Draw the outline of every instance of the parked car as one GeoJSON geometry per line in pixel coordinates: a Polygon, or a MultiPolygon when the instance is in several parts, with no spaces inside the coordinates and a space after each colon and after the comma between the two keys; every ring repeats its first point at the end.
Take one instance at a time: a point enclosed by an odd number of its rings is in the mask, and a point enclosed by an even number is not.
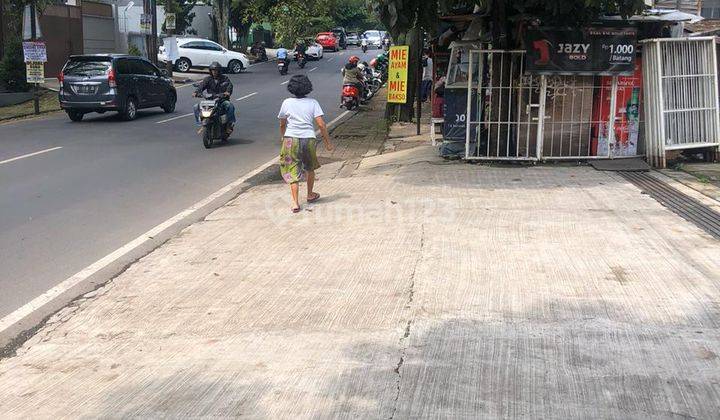
{"type": "Polygon", "coordinates": [[[368,39],[368,44],[376,47],[377,48],[382,48],[383,35],[381,31],[375,30],[369,30],[364,32],[363,36],[368,39]]]}
{"type": "Polygon", "coordinates": [[[97,54],[95,55],[72,55],[64,65],[58,77],[60,84],[58,96],[61,108],[66,112],[72,121],[81,121],[86,113],[95,112],[118,111],[125,120],[132,120],[136,118],[138,110],[143,108],[160,107],[167,113],[174,112],[177,98],[177,93],[172,81],[165,70],[160,70],[146,59],[134,56],[114,54],[97,54]]]}
{"type": "Polygon", "coordinates": [[[324,49],[323,46],[311,39],[307,39],[305,43],[307,47],[306,52],[307,57],[314,60],[320,60],[323,56],[324,49]]]}
{"type": "Polygon", "coordinates": [[[332,51],[338,51],[340,47],[337,37],[331,32],[320,32],[316,37],[316,42],[321,45],[324,49],[328,49],[332,51]]]}
{"type": "MultiPolygon", "coordinates": [[[[187,72],[194,68],[207,68],[211,63],[216,61],[222,65],[228,73],[239,73],[248,67],[250,63],[248,57],[242,53],[228,50],[215,42],[202,38],[178,38],[178,49],[179,57],[174,63],[175,69],[180,72],[187,72]]],[[[167,57],[165,48],[161,46],[158,56],[159,61],[167,61],[167,57]]]]}
{"type": "Polygon", "coordinates": [[[344,28],[340,27],[336,27],[338,28],[334,28],[330,31],[338,38],[338,43],[339,47],[343,49],[347,49],[348,42],[347,41],[347,35],[344,28]]]}
{"type": "Polygon", "coordinates": [[[360,44],[360,38],[358,34],[354,32],[349,32],[351,33],[347,33],[347,41],[348,45],[354,45],[359,46],[360,44]]]}

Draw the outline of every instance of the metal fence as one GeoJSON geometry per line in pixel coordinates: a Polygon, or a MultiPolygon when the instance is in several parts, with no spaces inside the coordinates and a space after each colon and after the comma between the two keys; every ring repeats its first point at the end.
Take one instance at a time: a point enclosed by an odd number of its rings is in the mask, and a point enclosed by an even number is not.
{"type": "Polygon", "coordinates": [[[717,56],[714,37],[656,39],[643,41],[643,74],[645,94],[645,135],[648,159],[653,166],[666,167],[666,151],[720,146],[720,118],[718,96],[717,56]]]}
{"type": "Polygon", "coordinates": [[[632,98],[635,87],[631,85],[620,85],[617,77],[583,76],[550,76],[525,74],[525,51],[483,50],[471,50],[468,71],[468,99],[466,137],[466,158],[470,160],[531,160],[592,159],[636,155],[639,123],[636,118],[629,122],[625,120],[623,139],[618,139],[615,124],[618,117],[615,113],[618,98],[632,98]],[[632,136],[627,134],[627,126],[633,124],[632,136]],[[627,145],[631,143],[633,147],[629,154],[627,145]]]}

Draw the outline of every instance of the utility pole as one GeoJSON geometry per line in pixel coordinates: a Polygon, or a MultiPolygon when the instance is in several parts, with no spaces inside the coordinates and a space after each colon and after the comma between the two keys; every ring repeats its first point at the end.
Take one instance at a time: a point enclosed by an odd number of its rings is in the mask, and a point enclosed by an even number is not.
{"type": "MultiPolygon", "coordinates": [[[[37,41],[36,15],[35,2],[36,1],[32,0],[30,6],[31,33],[31,41],[37,41]]],[[[34,112],[36,115],[40,113],[39,103],[38,88],[38,83],[34,83],[34,112]]]]}
{"type": "Polygon", "coordinates": [[[5,42],[4,35],[4,1],[6,0],[0,0],[0,59],[3,57],[4,53],[4,46],[5,42]]]}
{"type": "Polygon", "coordinates": [[[418,55],[416,75],[417,80],[416,87],[416,134],[419,135],[421,134],[421,115],[422,103],[421,92],[423,71],[422,68],[422,56],[424,48],[422,41],[421,33],[422,31],[419,25],[416,29],[416,40],[418,51],[418,55]]]}
{"type": "Polygon", "coordinates": [[[150,0],[151,14],[151,28],[152,34],[151,38],[152,42],[152,49],[149,53],[151,62],[157,65],[158,63],[157,59],[158,49],[158,41],[157,34],[158,30],[157,21],[157,11],[156,0],[150,0]]]}
{"type": "MultiPolygon", "coordinates": [[[[168,37],[173,37],[175,30],[175,28],[169,28],[167,24],[167,17],[169,13],[175,13],[175,20],[174,25],[177,25],[177,14],[174,10],[173,0],[166,0],[165,7],[165,17],[166,15],[165,23],[166,33],[168,37]]],[[[165,64],[169,76],[172,77],[173,67],[173,61],[168,59],[165,64]]],[[[167,44],[165,47],[167,52],[167,44]]]]}

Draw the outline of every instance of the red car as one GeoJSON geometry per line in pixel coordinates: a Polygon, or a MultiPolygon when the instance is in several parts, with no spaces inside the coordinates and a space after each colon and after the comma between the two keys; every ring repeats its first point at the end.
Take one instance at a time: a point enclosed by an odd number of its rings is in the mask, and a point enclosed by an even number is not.
{"type": "Polygon", "coordinates": [[[337,52],[339,49],[339,43],[337,37],[331,32],[320,32],[316,37],[316,42],[320,44],[324,49],[328,49],[337,52]]]}

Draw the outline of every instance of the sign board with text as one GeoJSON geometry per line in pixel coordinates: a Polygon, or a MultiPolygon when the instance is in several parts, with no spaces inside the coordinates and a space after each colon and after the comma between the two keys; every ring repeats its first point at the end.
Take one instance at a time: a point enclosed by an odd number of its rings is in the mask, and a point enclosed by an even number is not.
{"type": "Polygon", "coordinates": [[[32,61],[26,63],[26,78],[28,83],[45,83],[44,62],[32,61]]]}
{"type": "Polygon", "coordinates": [[[24,62],[38,62],[42,63],[47,62],[47,57],[46,46],[44,42],[38,41],[26,41],[22,43],[23,46],[24,62]]]}
{"type": "Polygon", "coordinates": [[[637,32],[636,28],[606,27],[588,27],[580,30],[545,28],[538,28],[530,29],[526,32],[525,43],[527,51],[526,64],[527,72],[532,74],[603,75],[629,75],[633,73],[636,54],[637,32]]]}
{"type": "Polygon", "coordinates": [[[407,91],[409,52],[409,46],[394,46],[390,48],[389,54],[388,85],[388,93],[387,102],[394,103],[407,103],[407,91]]]}
{"type": "Polygon", "coordinates": [[[150,33],[152,28],[152,16],[149,14],[142,13],[140,19],[140,27],[142,31],[146,33],[150,33]]]}
{"type": "Polygon", "coordinates": [[[165,28],[168,30],[172,30],[176,29],[176,14],[174,13],[167,13],[165,16],[165,28]]]}

